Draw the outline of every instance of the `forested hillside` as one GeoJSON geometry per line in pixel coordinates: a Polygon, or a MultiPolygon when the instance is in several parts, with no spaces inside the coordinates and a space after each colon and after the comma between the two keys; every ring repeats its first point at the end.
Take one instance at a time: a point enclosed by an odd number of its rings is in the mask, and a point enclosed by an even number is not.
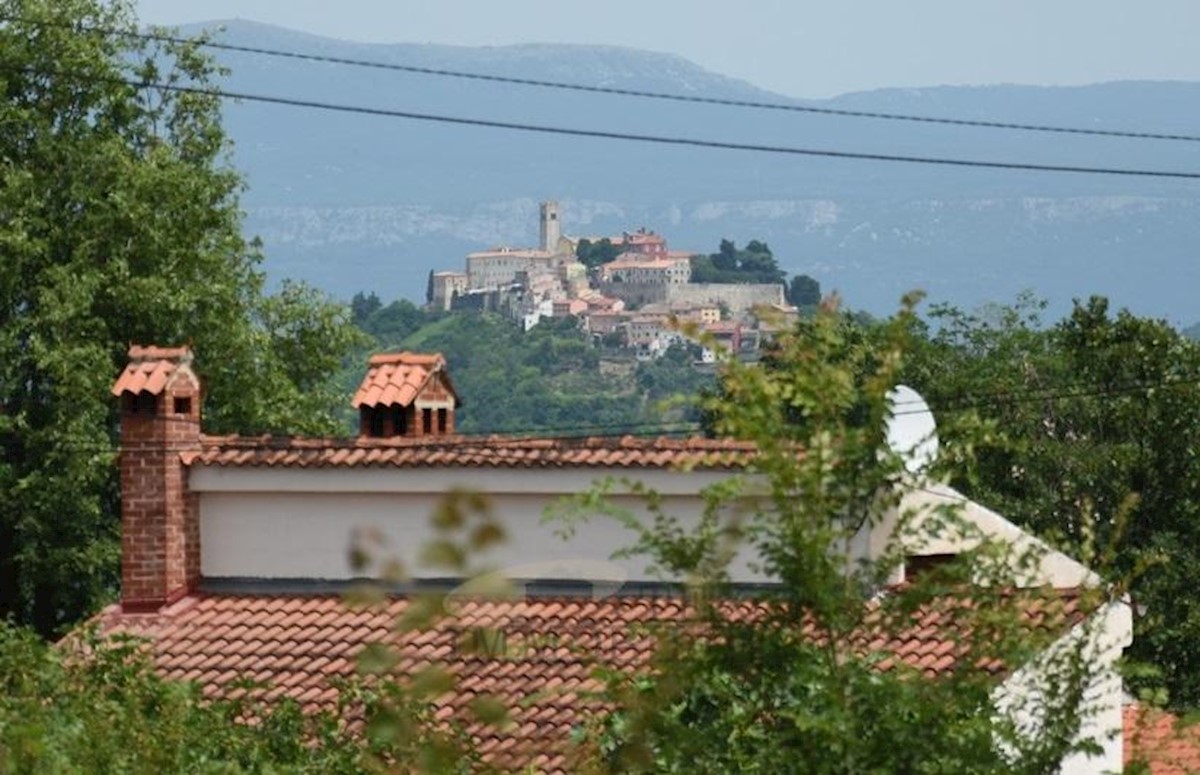
{"type": "MultiPolygon", "coordinates": [[[[458,429],[464,433],[530,433],[564,435],[609,435],[619,433],[661,433],[694,428],[695,410],[677,402],[668,408],[665,401],[675,395],[694,395],[714,379],[694,369],[688,349],[676,346],[660,361],[636,362],[630,356],[606,352],[577,327],[575,320],[545,321],[526,333],[498,315],[471,312],[449,313],[426,312],[404,299],[383,305],[377,296],[358,294],[352,304],[354,320],[372,339],[371,351],[407,349],[445,354],[451,377],[463,402],[458,414],[458,429]]],[[[348,391],[360,380],[367,354],[365,350],[345,370],[342,383],[348,391]]]]}

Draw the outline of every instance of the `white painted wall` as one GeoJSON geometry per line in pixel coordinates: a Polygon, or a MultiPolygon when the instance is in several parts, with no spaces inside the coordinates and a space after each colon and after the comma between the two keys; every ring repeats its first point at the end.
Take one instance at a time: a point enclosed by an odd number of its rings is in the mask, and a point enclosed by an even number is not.
{"type": "MultiPolygon", "coordinates": [[[[556,525],[543,523],[544,509],[566,496],[585,491],[605,475],[628,476],[630,471],[420,469],[267,469],[210,467],[191,470],[189,486],[200,494],[201,570],[204,577],[346,579],[362,574],[351,567],[348,550],[354,530],[373,529],[386,538],[382,551],[401,561],[414,578],[446,577],[449,571],[421,567],[418,560],[422,546],[438,537],[429,520],[443,494],[457,487],[487,492],[493,513],[509,535],[507,542],[472,559],[499,570],[535,564],[541,578],[588,579],[605,567],[605,580],[658,581],[643,558],[612,560],[612,555],[635,542],[634,534],[613,518],[599,515],[580,525],[568,541],[556,534],[556,525]]],[[[722,473],[646,470],[635,476],[664,495],[666,511],[688,521],[698,518],[702,504],[697,494],[702,487],[726,477],[722,473]]],[[[742,562],[734,566],[735,581],[765,581],[742,562]]],[[[642,500],[626,496],[614,499],[619,505],[644,514],[642,500]]]]}
{"type": "Polygon", "coordinates": [[[928,555],[958,553],[978,545],[982,536],[1008,542],[1015,554],[1027,554],[1037,562],[1018,578],[1019,582],[1029,586],[1050,585],[1057,588],[1072,588],[1080,586],[1094,586],[1100,583],[1100,578],[1082,564],[1049,546],[993,511],[967,498],[949,486],[929,483],[910,489],[903,498],[900,509],[931,517],[939,507],[956,506],[961,509],[960,518],[972,529],[966,532],[949,530],[932,540],[926,540],[914,554],[928,555]]]}
{"type": "MultiPolygon", "coordinates": [[[[189,488],[200,494],[201,570],[204,577],[346,579],[360,574],[350,566],[348,550],[354,530],[375,529],[386,539],[386,548],[417,578],[446,576],[445,570],[422,568],[417,561],[422,546],[437,537],[429,519],[444,494],[458,488],[488,493],[493,512],[508,534],[507,542],[477,559],[495,569],[535,563],[555,563],[542,578],[586,578],[581,570],[571,571],[572,562],[608,563],[612,578],[635,581],[659,580],[643,558],[614,560],[611,556],[634,542],[633,532],[609,516],[595,516],[566,541],[542,519],[546,508],[571,495],[584,492],[604,478],[637,480],[665,497],[666,512],[693,524],[704,507],[698,493],[705,487],[727,478],[728,473],[707,471],[684,472],[661,469],[464,469],[327,468],[319,469],[197,466],[189,471],[189,488]]],[[[1099,581],[1084,566],[1043,545],[1001,517],[942,485],[929,485],[906,493],[901,509],[923,511],[946,503],[961,503],[963,517],[979,532],[974,535],[945,535],[913,549],[914,554],[954,553],[977,543],[979,534],[1006,539],[1021,549],[1032,545],[1043,552],[1038,565],[1026,578],[1027,584],[1072,587],[1099,581]]],[[[895,524],[894,518],[853,540],[846,550],[853,556],[877,556],[884,550],[895,524]]],[[[751,557],[742,556],[732,569],[735,582],[760,582],[768,580],[750,569],[751,557]]],[[[615,503],[643,515],[641,499],[620,496],[615,503]]]]}
{"type": "Polygon", "coordinates": [[[1083,723],[1076,740],[1094,740],[1104,749],[1099,756],[1077,753],[1063,760],[1059,775],[1095,775],[1099,773],[1119,773],[1123,771],[1123,684],[1116,666],[1124,650],[1132,643],[1132,615],[1128,601],[1117,601],[1108,604],[1086,621],[1078,625],[1031,663],[1014,673],[997,691],[997,704],[1027,730],[1037,731],[1044,716],[1036,703],[1029,705],[1030,697],[1037,698],[1034,688],[1044,684],[1046,666],[1072,653],[1082,654],[1089,666],[1090,679],[1084,693],[1083,723]],[[1025,705],[1014,710],[1014,698],[1025,705]]]}

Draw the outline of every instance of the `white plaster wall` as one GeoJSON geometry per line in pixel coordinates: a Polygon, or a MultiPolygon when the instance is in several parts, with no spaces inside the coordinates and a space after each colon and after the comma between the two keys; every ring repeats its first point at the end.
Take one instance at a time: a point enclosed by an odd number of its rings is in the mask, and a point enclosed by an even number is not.
{"type": "MultiPolygon", "coordinates": [[[[543,523],[543,510],[563,497],[586,490],[598,478],[596,472],[528,470],[517,471],[332,469],[310,471],[290,470],[200,468],[191,473],[190,487],[200,493],[201,573],[206,577],[345,579],[362,574],[350,565],[348,552],[354,530],[373,529],[384,538],[379,558],[398,559],[415,579],[454,576],[449,570],[423,567],[419,561],[420,549],[438,536],[429,520],[443,494],[458,486],[489,493],[492,512],[505,529],[509,539],[494,549],[471,558],[476,562],[508,571],[515,578],[601,579],[612,582],[657,580],[645,558],[612,560],[613,554],[635,542],[635,534],[612,517],[597,515],[579,526],[568,541],[556,534],[556,525],[543,523]]],[[[698,518],[702,504],[696,492],[724,475],[709,473],[678,473],[653,470],[637,477],[663,494],[666,512],[690,522],[698,518]]],[[[735,581],[765,581],[742,560],[734,566],[735,581]]],[[[626,496],[614,499],[617,504],[643,514],[642,500],[626,496]]]]}
{"type": "Polygon", "coordinates": [[[1059,775],[1095,775],[1099,773],[1119,773],[1123,771],[1123,687],[1117,664],[1125,648],[1132,644],[1132,615],[1128,601],[1120,600],[1108,604],[1083,623],[1076,627],[1030,664],[1017,671],[997,691],[997,703],[1002,711],[1012,712],[1015,719],[1027,729],[1038,729],[1039,715],[1036,708],[1013,713],[1011,698],[1026,698],[1042,683],[1045,666],[1073,652],[1085,655],[1091,679],[1085,689],[1082,725],[1076,740],[1094,740],[1104,749],[1100,755],[1074,754],[1063,761],[1059,775]]]}
{"type": "MultiPolygon", "coordinates": [[[[637,480],[666,497],[666,512],[692,524],[701,512],[700,490],[729,476],[721,472],[609,469],[297,469],[197,467],[189,471],[189,487],[200,494],[201,572],[207,577],[344,579],[359,575],[349,564],[349,548],[354,530],[375,529],[386,539],[383,551],[400,560],[417,579],[450,575],[445,569],[422,568],[417,561],[422,546],[436,537],[429,518],[444,494],[458,488],[488,493],[493,510],[509,539],[493,551],[473,558],[494,568],[544,563],[539,578],[587,579],[603,562],[612,580],[656,581],[644,558],[613,560],[614,553],[633,544],[634,533],[611,517],[596,515],[565,542],[543,519],[544,509],[566,497],[583,492],[605,478],[637,480]]],[[[961,503],[964,517],[983,534],[1045,550],[1027,583],[1069,587],[1098,582],[1083,565],[1045,547],[1006,520],[944,486],[931,485],[908,492],[901,508],[923,510],[942,503],[961,503]]],[[[884,550],[896,520],[892,517],[870,533],[859,535],[845,548],[851,556],[876,556],[884,550]]],[[[975,544],[977,537],[947,536],[913,550],[918,554],[952,553],[975,544]]],[[[732,569],[736,582],[759,582],[768,580],[750,569],[751,557],[739,556],[732,569]]],[[[622,506],[643,514],[641,500],[628,497],[615,499],[622,506]]]]}
{"type": "MultiPolygon", "coordinates": [[[[922,555],[959,553],[979,545],[980,535],[1009,542],[1015,554],[1027,554],[1037,560],[1027,572],[1018,578],[1019,583],[1031,586],[1049,585],[1058,588],[1069,588],[1098,585],[1102,580],[1084,565],[1049,546],[993,511],[967,498],[949,486],[937,484],[927,484],[910,489],[903,497],[900,508],[929,518],[939,507],[956,506],[963,521],[969,524],[974,534],[966,535],[950,530],[931,540],[926,540],[912,553],[922,555]]],[[[874,551],[882,551],[881,542],[886,540],[886,532],[871,537],[874,551]]],[[[888,530],[894,529],[895,518],[889,521],[888,530]]]]}

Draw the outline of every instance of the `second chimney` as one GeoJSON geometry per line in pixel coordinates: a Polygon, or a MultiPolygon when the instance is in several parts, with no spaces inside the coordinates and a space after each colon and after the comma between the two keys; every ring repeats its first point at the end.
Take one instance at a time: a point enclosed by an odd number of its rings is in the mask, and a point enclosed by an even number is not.
{"type": "Polygon", "coordinates": [[[360,437],[386,438],[399,436],[420,437],[453,435],[455,431],[454,411],[461,404],[446,372],[446,361],[440,353],[424,354],[405,352],[376,355],[370,358],[367,372],[351,403],[360,412],[360,437]]]}

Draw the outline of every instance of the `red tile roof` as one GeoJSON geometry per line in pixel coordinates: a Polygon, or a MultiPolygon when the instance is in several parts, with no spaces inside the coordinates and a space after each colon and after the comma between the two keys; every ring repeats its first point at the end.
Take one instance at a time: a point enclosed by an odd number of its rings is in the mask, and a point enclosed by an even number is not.
{"type": "MultiPolygon", "coordinates": [[[[508,770],[534,765],[538,771],[564,771],[571,732],[592,711],[603,709],[585,694],[600,687],[592,668],[640,669],[648,663],[656,643],[643,625],[659,622],[684,622],[691,614],[680,598],[617,596],[599,600],[551,598],[508,601],[456,600],[454,615],[425,630],[395,634],[392,626],[410,603],[396,598],[379,609],[349,608],[335,596],[221,596],[188,597],[157,614],[123,614],[117,605],[100,614],[102,630],[147,636],[156,666],[168,678],[198,683],[209,697],[236,690],[231,683],[246,678],[264,684],[264,698],[291,697],[310,709],[333,707],[337,693],[329,679],[353,675],[356,655],[369,643],[391,639],[399,653],[398,673],[407,675],[434,664],[458,676],[455,691],[439,699],[439,718],[462,717],[485,759],[508,770]],[[499,697],[511,711],[512,726],[502,731],[469,723],[468,704],[481,693],[499,697]],[[488,656],[462,646],[463,639],[478,628],[503,632],[503,645],[488,656]]],[[[864,635],[858,642],[862,652],[889,655],[878,665],[885,671],[900,661],[933,677],[956,666],[954,609],[916,612],[905,632],[889,636],[864,635]]],[[[1032,627],[1060,630],[1062,621],[1079,617],[1076,596],[1067,595],[1065,609],[1034,603],[1029,608],[1032,627]]],[[[725,610],[736,619],[755,615],[756,602],[730,602],[725,610]]]]}
{"type": "Polygon", "coordinates": [[[184,370],[195,379],[188,366],[192,359],[192,353],[189,347],[176,347],[172,348],[152,346],[131,345],[128,354],[129,362],[112,387],[112,395],[118,396],[125,392],[134,393],[146,392],[155,395],[160,394],[175,376],[184,370]]]}
{"type": "Polygon", "coordinates": [[[369,406],[387,406],[392,405],[409,406],[434,373],[445,369],[446,363],[441,353],[423,354],[405,352],[374,355],[370,358],[367,372],[352,400],[352,407],[369,406]]]}
{"type": "Polygon", "coordinates": [[[1175,715],[1156,709],[1132,705],[1124,708],[1124,759],[1127,767],[1136,763],[1145,766],[1151,775],[1185,775],[1200,772],[1200,724],[1183,724],[1175,715]]]}
{"type": "Polygon", "coordinates": [[[522,468],[608,467],[621,468],[698,468],[732,470],[743,467],[754,452],[754,444],[727,440],[620,437],[569,439],[502,437],[476,437],[316,439],[281,437],[206,436],[199,451],[183,453],[186,465],[319,468],[332,467],[393,467],[400,468],[449,467],[522,468]]]}
{"type": "Polygon", "coordinates": [[[665,242],[665,238],[658,234],[651,232],[640,232],[627,233],[618,238],[612,238],[611,241],[615,244],[623,243],[628,244],[657,244],[665,242]]]}

